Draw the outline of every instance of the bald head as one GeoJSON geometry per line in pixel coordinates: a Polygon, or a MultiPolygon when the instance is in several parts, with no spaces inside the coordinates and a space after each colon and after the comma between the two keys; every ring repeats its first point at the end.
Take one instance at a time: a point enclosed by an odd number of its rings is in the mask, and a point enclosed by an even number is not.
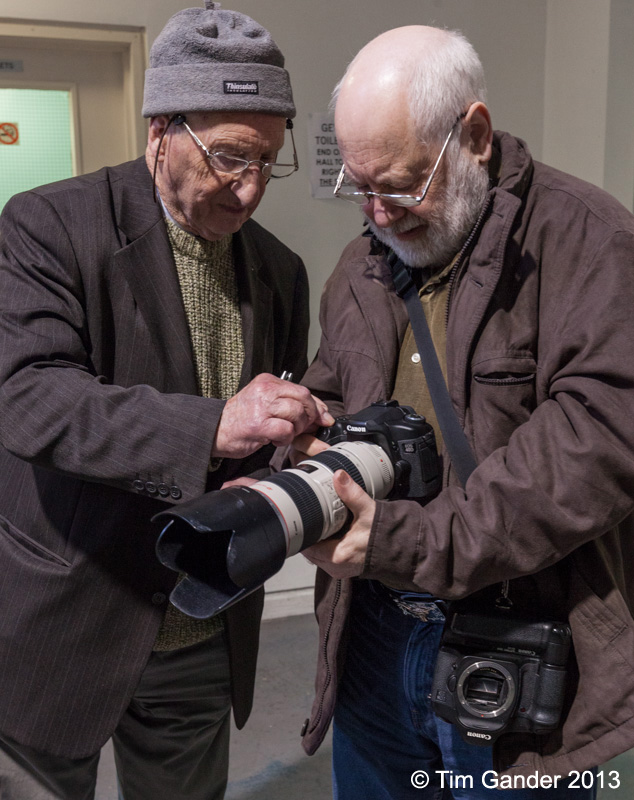
{"type": "Polygon", "coordinates": [[[482,68],[477,55],[470,44],[461,34],[426,26],[407,26],[387,31],[369,42],[355,57],[333,95],[337,135],[345,140],[346,132],[354,126],[377,127],[387,119],[397,122],[423,141],[438,141],[443,138],[454,119],[474,102],[486,100],[486,92],[482,68]]]}
{"type": "Polygon", "coordinates": [[[408,26],[387,31],[374,39],[361,49],[350,65],[340,85],[340,94],[352,93],[372,95],[379,98],[384,92],[403,92],[411,81],[417,69],[433,62],[434,53],[438,52],[451,41],[448,32],[439,29],[425,26],[408,26]]]}

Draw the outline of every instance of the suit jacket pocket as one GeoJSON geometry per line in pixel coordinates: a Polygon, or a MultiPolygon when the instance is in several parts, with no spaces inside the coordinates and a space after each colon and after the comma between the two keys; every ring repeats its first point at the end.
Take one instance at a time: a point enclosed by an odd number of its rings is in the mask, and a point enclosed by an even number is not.
{"type": "Polygon", "coordinates": [[[0,540],[2,540],[2,549],[9,547],[9,556],[25,565],[36,565],[38,561],[45,565],[49,565],[67,568],[71,567],[70,562],[42,545],[12,524],[9,520],[0,515],[0,540]]]}

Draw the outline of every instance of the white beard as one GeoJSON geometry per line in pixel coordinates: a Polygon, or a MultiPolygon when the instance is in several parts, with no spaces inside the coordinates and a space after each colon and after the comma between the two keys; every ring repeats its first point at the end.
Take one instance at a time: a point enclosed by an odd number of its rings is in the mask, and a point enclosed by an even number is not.
{"type": "Polygon", "coordinates": [[[488,189],[488,170],[475,162],[458,146],[457,150],[447,151],[447,183],[442,196],[436,200],[428,216],[423,220],[410,212],[387,228],[378,227],[368,218],[368,225],[379,240],[390,247],[407,266],[420,268],[430,266],[445,267],[457,253],[473,227],[483,207],[488,189]],[[422,222],[426,223],[424,229],[417,238],[406,242],[399,240],[396,235],[419,226],[422,222]]]}

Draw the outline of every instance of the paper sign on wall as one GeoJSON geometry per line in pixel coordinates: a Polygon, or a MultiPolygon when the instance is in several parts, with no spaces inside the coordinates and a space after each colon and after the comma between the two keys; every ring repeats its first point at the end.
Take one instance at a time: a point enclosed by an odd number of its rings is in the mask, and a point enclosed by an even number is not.
{"type": "Polygon", "coordinates": [[[343,162],[337,144],[332,115],[320,113],[309,113],[308,118],[308,150],[311,197],[325,199],[333,197],[333,191],[343,162]]]}

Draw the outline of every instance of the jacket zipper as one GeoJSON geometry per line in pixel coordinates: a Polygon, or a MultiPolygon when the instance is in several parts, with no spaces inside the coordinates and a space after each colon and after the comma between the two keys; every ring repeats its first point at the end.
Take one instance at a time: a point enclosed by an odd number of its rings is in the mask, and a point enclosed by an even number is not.
{"type": "Polygon", "coordinates": [[[323,684],[316,716],[313,724],[311,730],[315,730],[319,724],[323,715],[323,707],[326,693],[332,679],[332,672],[328,661],[327,646],[330,633],[335,617],[335,609],[340,599],[342,582],[341,579],[337,579],[334,599],[331,607],[327,626],[324,635],[322,643],[322,650],[326,671],[325,679],[323,684]]]}

